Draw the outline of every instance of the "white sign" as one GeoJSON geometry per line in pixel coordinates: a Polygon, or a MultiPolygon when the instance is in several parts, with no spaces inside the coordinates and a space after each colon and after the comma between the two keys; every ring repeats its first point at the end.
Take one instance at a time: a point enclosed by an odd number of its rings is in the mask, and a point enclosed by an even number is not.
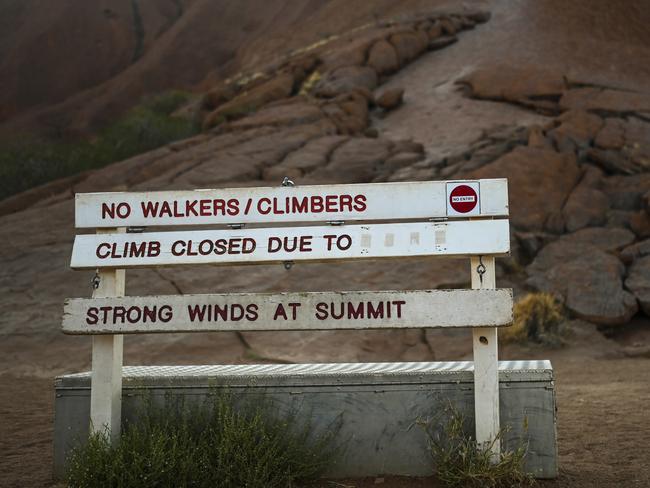
{"type": "Polygon", "coordinates": [[[276,263],[290,261],[303,261],[432,256],[503,255],[509,252],[509,226],[507,220],[479,220],[432,223],[415,223],[277,228],[146,233],[142,234],[104,234],[76,236],[70,266],[75,269],[118,268],[189,264],[276,263]]]}
{"type": "Polygon", "coordinates": [[[308,222],[385,220],[443,218],[449,216],[471,216],[501,217],[508,216],[507,179],[486,179],[460,182],[455,182],[457,186],[463,184],[476,189],[477,195],[481,193],[481,204],[469,213],[457,213],[449,206],[448,183],[443,181],[283,187],[267,187],[182,191],[91,193],[75,195],[76,228],[94,228],[143,226],[308,222]]]}
{"type": "Polygon", "coordinates": [[[493,290],[455,290],[320,292],[308,293],[197,295],[85,299],[71,299],[66,302],[62,326],[64,332],[71,334],[114,334],[160,332],[283,330],[378,329],[389,328],[506,326],[512,322],[512,291],[508,289],[493,290]]]}

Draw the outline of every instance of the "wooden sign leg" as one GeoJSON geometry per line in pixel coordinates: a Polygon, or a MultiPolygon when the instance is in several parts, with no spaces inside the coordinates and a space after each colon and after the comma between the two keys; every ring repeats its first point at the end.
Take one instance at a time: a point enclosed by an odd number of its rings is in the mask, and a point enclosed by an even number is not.
{"type": "MultiPolygon", "coordinates": [[[[115,442],[119,439],[121,424],[122,365],[123,361],[123,335],[97,335],[93,336],[92,351],[91,400],[90,410],[91,432],[102,431],[108,429],[111,441],[115,442]]],[[[125,270],[98,270],[99,280],[97,288],[93,291],[93,298],[108,297],[123,297],[125,290],[125,270]]],[[[104,233],[125,232],[125,229],[105,229],[97,232],[104,233]]]]}
{"type": "MultiPolygon", "coordinates": [[[[500,441],[496,438],[500,429],[499,412],[498,345],[497,328],[492,327],[473,328],[473,349],[474,371],[475,405],[476,441],[480,447],[486,448],[494,441],[491,448],[494,458],[500,453],[500,441]]],[[[471,258],[471,280],[473,289],[492,289],[496,288],[495,265],[495,257],[483,257],[481,258],[471,258]]]]}

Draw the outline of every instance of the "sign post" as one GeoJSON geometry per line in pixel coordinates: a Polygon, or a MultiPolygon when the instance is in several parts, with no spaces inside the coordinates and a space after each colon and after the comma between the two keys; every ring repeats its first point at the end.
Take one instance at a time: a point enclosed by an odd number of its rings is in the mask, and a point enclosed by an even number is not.
{"type": "MultiPolygon", "coordinates": [[[[94,335],[92,343],[92,386],[91,390],[90,427],[91,432],[103,432],[107,430],[113,444],[119,439],[121,425],[122,368],[123,360],[123,335],[94,335]]],[[[123,297],[125,292],[125,269],[99,269],[93,285],[93,298],[104,298],[123,297]]],[[[126,228],[97,230],[98,234],[114,233],[124,233],[126,228]]]]}
{"type": "Polygon", "coordinates": [[[373,291],[284,293],[247,293],[110,298],[72,299],[66,301],[63,319],[63,332],[69,334],[130,334],[137,333],[304,330],[381,329],[394,328],[508,326],[512,321],[512,291],[507,289],[493,290],[460,290],[373,291]]]}
{"type": "MultiPolygon", "coordinates": [[[[472,329],[473,337],[473,350],[474,372],[476,440],[481,448],[490,448],[495,459],[500,452],[500,442],[498,436],[500,427],[499,414],[498,344],[497,327],[478,327],[472,329]]],[[[495,265],[495,257],[471,257],[471,281],[472,289],[481,290],[489,290],[496,288],[495,265]]]]}

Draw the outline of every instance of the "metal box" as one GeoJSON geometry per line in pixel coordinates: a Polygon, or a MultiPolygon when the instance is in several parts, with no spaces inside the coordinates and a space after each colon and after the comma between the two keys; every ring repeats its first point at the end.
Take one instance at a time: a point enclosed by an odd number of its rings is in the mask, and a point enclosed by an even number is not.
{"type": "MultiPolygon", "coordinates": [[[[474,432],[473,362],[457,362],[294,364],[286,365],[132,366],[123,367],[123,419],[133,419],[144,392],[154,401],[161,401],[168,394],[183,395],[194,401],[205,397],[216,389],[226,388],[237,397],[255,400],[255,396],[262,396],[281,412],[292,412],[309,420],[315,429],[326,429],[338,422],[339,429],[337,437],[346,441],[345,453],[328,475],[332,477],[359,477],[386,474],[421,476],[430,474],[435,470],[427,450],[427,437],[417,420],[436,417],[450,403],[470,420],[470,433],[474,432]]],[[[556,413],[553,371],[549,361],[501,361],[499,365],[501,426],[507,428],[502,441],[503,448],[527,444],[526,469],[539,478],[557,477],[556,413]]],[[[62,475],[67,451],[73,444],[88,434],[90,398],[90,372],[56,377],[54,445],[55,475],[62,475]]]]}

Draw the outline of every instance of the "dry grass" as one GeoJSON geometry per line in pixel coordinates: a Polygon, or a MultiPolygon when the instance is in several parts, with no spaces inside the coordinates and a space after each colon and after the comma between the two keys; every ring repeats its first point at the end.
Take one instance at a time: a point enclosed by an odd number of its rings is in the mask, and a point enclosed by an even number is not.
{"type": "Polygon", "coordinates": [[[514,305],[514,321],[511,327],[504,328],[499,331],[499,338],[506,342],[526,343],[531,342],[549,344],[557,344],[562,342],[560,327],[564,319],[564,312],[562,307],[552,295],[547,293],[529,293],[514,305]]]}
{"type": "Polygon", "coordinates": [[[299,91],[299,95],[308,95],[321,78],[321,74],[318,70],[314,70],[310,75],[302,84],[299,91]]]}
{"type": "Polygon", "coordinates": [[[433,421],[423,423],[429,438],[429,443],[436,476],[443,486],[454,488],[510,488],[535,486],[534,478],[524,470],[524,462],[527,449],[523,444],[514,450],[502,451],[496,459],[491,452],[494,442],[501,439],[505,430],[500,431],[496,439],[489,446],[479,446],[473,437],[466,434],[474,428],[464,416],[450,405],[444,411],[445,420],[442,429],[438,429],[439,421],[433,421]]]}
{"type": "Polygon", "coordinates": [[[297,482],[314,481],[339,453],[333,442],[333,431],[315,435],[309,424],[299,423],[294,416],[278,417],[272,404],[235,405],[231,395],[214,395],[202,405],[188,406],[170,396],[162,409],[147,402],[138,421],[125,426],[118,445],[112,448],[105,432],[94,434],[84,443],[77,446],[67,460],[66,481],[68,487],[85,488],[104,487],[109,488],[166,487],[195,488],[280,488],[296,486],[297,482]]]}

